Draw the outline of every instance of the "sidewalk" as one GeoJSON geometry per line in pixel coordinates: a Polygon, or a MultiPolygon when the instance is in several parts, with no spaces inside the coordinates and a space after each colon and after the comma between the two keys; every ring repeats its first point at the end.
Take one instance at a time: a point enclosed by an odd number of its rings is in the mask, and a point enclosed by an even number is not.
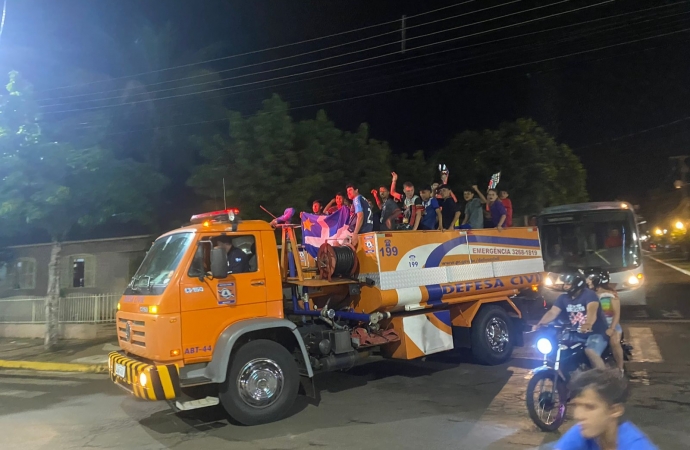
{"type": "Polygon", "coordinates": [[[108,353],[119,349],[116,338],[111,337],[102,339],[84,341],[80,340],[61,340],[56,351],[48,352],[43,348],[43,339],[22,339],[0,338],[0,368],[37,370],[42,371],[83,372],[102,373],[107,372],[108,353]]]}

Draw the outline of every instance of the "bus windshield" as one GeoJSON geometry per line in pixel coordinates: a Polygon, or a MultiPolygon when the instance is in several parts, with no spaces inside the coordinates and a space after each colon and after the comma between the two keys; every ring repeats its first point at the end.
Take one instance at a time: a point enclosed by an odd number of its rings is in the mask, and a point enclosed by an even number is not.
{"type": "Polygon", "coordinates": [[[628,210],[595,210],[545,215],[540,218],[540,233],[546,270],[552,272],[562,272],[567,270],[593,268],[601,268],[613,272],[637,268],[641,262],[637,230],[633,213],[628,210]]]}
{"type": "Polygon", "coordinates": [[[172,275],[194,237],[194,233],[177,233],[156,240],[144,259],[141,265],[129,285],[126,294],[134,293],[137,294],[161,294],[170,281],[172,275]]]}

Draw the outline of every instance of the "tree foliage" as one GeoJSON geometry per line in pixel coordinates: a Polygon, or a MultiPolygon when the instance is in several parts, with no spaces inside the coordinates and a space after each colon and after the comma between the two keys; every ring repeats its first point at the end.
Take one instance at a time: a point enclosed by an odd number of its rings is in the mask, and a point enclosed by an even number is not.
{"type": "Polygon", "coordinates": [[[209,139],[200,138],[195,141],[207,163],[197,167],[189,182],[199,193],[209,198],[222,198],[222,181],[225,177],[228,205],[242,207],[245,216],[264,217],[259,208],[260,204],[272,211],[278,212],[289,206],[301,209],[307,208],[310,201],[318,198],[327,202],[349,182],[356,183],[362,194],[390,179],[391,153],[387,143],[370,139],[367,125],[362,123],[354,134],[340,130],[328,119],[324,111],[319,111],[314,119],[294,122],[288,112],[288,105],[275,95],[263,103],[263,108],[253,116],[243,117],[238,113],[230,113],[228,136],[217,135],[209,139]]]}
{"type": "Polygon", "coordinates": [[[137,221],[148,224],[155,216],[155,206],[150,200],[151,196],[157,194],[164,184],[164,179],[147,165],[128,160],[116,160],[111,153],[100,147],[75,148],[69,143],[55,141],[42,132],[30,85],[22,80],[18,73],[12,72],[6,94],[0,96],[0,218],[3,234],[29,227],[47,231],[54,240],[61,241],[74,225],[89,227],[111,221],[137,221]]]}
{"type": "Polygon", "coordinates": [[[500,170],[502,174],[500,186],[509,190],[517,213],[539,212],[543,207],[587,200],[584,168],[575,154],[565,144],[559,144],[532,120],[520,119],[512,123],[504,123],[497,130],[466,131],[455,136],[448,145],[428,160],[420,150],[412,155],[392,156],[387,144],[369,138],[367,124],[362,124],[354,134],[337,129],[322,110],[318,112],[315,119],[294,122],[288,112],[288,105],[275,94],[255,116],[243,117],[238,113],[230,113],[228,136],[217,135],[210,139],[197,138],[196,143],[207,163],[197,167],[189,182],[201,195],[222,201],[222,181],[225,177],[228,205],[241,207],[251,216],[264,217],[258,208],[260,204],[273,211],[279,211],[288,206],[307,208],[310,201],[319,197],[326,202],[349,181],[357,183],[362,194],[367,195],[370,189],[389,184],[391,168],[398,173],[399,182],[412,181],[418,188],[439,180],[438,163],[445,163],[451,171],[450,185],[458,192],[474,183],[484,189],[492,174],[500,170]]]}
{"type": "Polygon", "coordinates": [[[587,201],[588,196],[585,188],[586,172],[579,159],[567,145],[558,143],[534,121],[529,119],[519,119],[514,122],[501,124],[497,130],[465,131],[452,138],[448,145],[436,154],[433,159],[435,164],[442,162],[449,167],[451,175],[450,184],[457,191],[476,184],[484,191],[491,176],[495,172],[501,171],[501,180],[498,187],[508,189],[516,212],[521,213],[537,213],[543,208],[549,206],[587,201]]]}

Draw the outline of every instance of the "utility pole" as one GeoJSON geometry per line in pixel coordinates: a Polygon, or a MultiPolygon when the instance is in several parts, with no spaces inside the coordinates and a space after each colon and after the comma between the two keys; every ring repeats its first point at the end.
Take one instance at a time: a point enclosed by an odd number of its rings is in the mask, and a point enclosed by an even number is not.
{"type": "Polygon", "coordinates": [[[406,49],[406,16],[402,14],[401,25],[401,53],[404,54],[406,49]]]}
{"type": "Polygon", "coordinates": [[[674,183],[674,184],[677,189],[681,189],[683,198],[687,198],[688,173],[690,173],[690,168],[687,163],[690,162],[690,156],[686,155],[680,155],[668,158],[671,160],[675,160],[679,167],[680,171],[681,178],[674,183]]]}

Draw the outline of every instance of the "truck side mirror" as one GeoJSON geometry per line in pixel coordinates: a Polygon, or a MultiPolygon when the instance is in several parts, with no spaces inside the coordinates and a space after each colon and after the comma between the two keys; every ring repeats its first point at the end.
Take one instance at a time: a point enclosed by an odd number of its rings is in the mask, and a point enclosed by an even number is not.
{"type": "Polygon", "coordinates": [[[214,278],[219,279],[223,279],[227,278],[228,274],[228,270],[227,253],[223,249],[217,248],[213,248],[211,251],[211,272],[214,278]]]}

